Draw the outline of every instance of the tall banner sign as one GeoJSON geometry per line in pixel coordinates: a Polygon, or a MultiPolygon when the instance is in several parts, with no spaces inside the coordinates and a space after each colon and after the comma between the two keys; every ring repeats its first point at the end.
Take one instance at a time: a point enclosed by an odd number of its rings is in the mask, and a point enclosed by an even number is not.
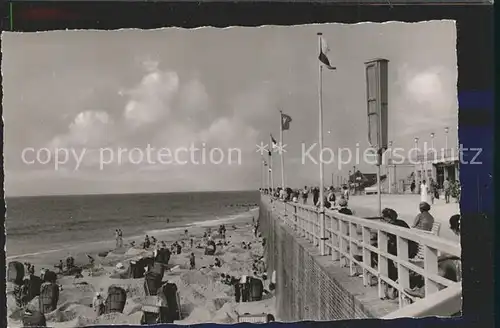
{"type": "Polygon", "coordinates": [[[378,151],[379,166],[383,152],[388,148],[388,63],[389,61],[385,59],[376,59],[365,63],[366,73],[367,97],[368,131],[368,139],[370,146],[378,151]]]}

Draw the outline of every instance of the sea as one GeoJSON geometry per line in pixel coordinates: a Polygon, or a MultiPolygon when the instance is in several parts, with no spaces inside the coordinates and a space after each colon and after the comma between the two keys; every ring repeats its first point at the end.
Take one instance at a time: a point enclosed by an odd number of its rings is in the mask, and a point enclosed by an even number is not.
{"type": "Polygon", "coordinates": [[[143,235],[150,231],[160,231],[182,227],[197,222],[229,218],[250,210],[259,204],[259,191],[233,191],[229,192],[203,192],[148,194],[86,195],[25,197],[6,198],[7,211],[6,218],[7,243],[6,248],[7,257],[59,249],[83,243],[114,240],[115,229],[122,229],[124,238],[143,235]]]}

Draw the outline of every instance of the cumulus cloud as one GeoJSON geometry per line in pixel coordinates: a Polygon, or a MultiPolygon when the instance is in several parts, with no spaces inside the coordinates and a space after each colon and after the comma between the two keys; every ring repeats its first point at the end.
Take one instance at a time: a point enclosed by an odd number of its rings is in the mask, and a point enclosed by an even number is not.
{"type": "Polygon", "coordinates": [[[449,82],[457,81],[453,74],[442,67],[429,67],[425,69],[417,69],[404,65],[398,71],[397,85],[401,92],[394,99],[393,112],[396,122],[407,127],[404,133],[415,133],[421,131],[448,124],[449,122],[457,119],[458,111],[456,91],[455,85],[449,82]]]}
{"type": "Polygon", "coordinates": [[[50,141],[49,148],[76,147],[89,147],[102,146],[107,139],[114,127],[114,123],[106,112],[100,111],[89,111],[79,112],[69,126],[66,134],[57,136],[50,141]]]}
{"type": "MultiPolygon", "coordinates": [[[[258,109],[257,119],[265,115],[269,97],[265,90],[257,89],[242,93],[227,101],[230,105],[230,110],[222,113],[212,112],[210,97],[205,86],[199,78],[183,80],[175,71],[160,70],[158,61],[143,61],[144,75],[136,85],[130,88],[120,90],[119,94],[125,99],[121,117],[115,117],[114,121],[106,111],[84,111],[77,114],[69,125],[66,133],[54,137],[49,144],[50,148],[69,147],[87,147],[87,152],[80,169],[91,169],[99,166],[99,153],[96,149],[107,147],[118,149],[138,147],[171,148],[188,147],[192,144],[199,146],[204,143],[210,148],[219,148],[224,149],[237,148],[246,153],[253,152],[258,133],[252,125],[251,108],[258,109]]],[[[191,171],[186,165],[179,167],[152,167],[146,169],[140,165],[134,165],[136,171],[172,170],[179,174],[183,170],[191,171]]],[[[110,164],[106,170],[119,170],[116,165],[110,164]]],[[[129,164],[127,158],[122,158],[121,166],[129,164]]],[[[182,173],[188,176],[197,176],[189,173],[182,173]]],[[[145,166],[153,166],[146,162],[145,166]]]]}
{"type": "Polygon", "coordinates": [[[126,105],[124,113],[125,118],[128,124],[134,127],[137,127],[154,122],[162,117],[168,116],[171,110],[172,103],[179,89],[179,78],[176,72],[163,72],[156,70],[145,75],[138,86],[128,92],[129,100],[126,105]]]}
{"type": "Polygon", "coordinates": [[[190,80],[181,90],[180,95],[180,100],[181,106],[185,111],[189,115],[195,115],[207,111],[209,107],[210,100],[205,87],[198,79],[190,80]]]}

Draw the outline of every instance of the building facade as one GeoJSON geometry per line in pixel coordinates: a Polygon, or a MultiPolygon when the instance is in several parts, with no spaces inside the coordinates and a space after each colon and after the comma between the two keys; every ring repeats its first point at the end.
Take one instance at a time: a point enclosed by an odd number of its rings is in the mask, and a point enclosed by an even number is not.
{"type": "Polygon", "coordinates": [[[426,154],[418,155],[414,161],[415,171],[417,175],[417,180],[419,183],[424,179],[428,181],[432,178],[437,183],[439,187],[443,187],[443,183],[448,177],[450,181],[459,181],[459,155],[457,149],[446,149],[439,154],[435,151],[431,151],[426,154]]]}

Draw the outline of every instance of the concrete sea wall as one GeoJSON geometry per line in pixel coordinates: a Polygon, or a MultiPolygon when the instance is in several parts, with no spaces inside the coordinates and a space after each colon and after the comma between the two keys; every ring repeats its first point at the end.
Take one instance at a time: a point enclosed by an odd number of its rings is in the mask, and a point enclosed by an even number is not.
{"type": "Polygon", "coordinates": [[[277,216],[276,212],[271,211],[271,205],[261,199],[259,218],[261,232],[266,239],[266,249],[265,254],[268,265],[269,277],[275,269],[276,273],[276,299],[277,319],[281,321],[326,320],[352,319],[359,318],[369,318],[374,317],[364,305],[341,284],[342,277],[336,277],[328,267],[332,265],[331,261],[328,256],[321,256],[315,247],[294,233],[293,229],[285,225],[277,216]]]}

